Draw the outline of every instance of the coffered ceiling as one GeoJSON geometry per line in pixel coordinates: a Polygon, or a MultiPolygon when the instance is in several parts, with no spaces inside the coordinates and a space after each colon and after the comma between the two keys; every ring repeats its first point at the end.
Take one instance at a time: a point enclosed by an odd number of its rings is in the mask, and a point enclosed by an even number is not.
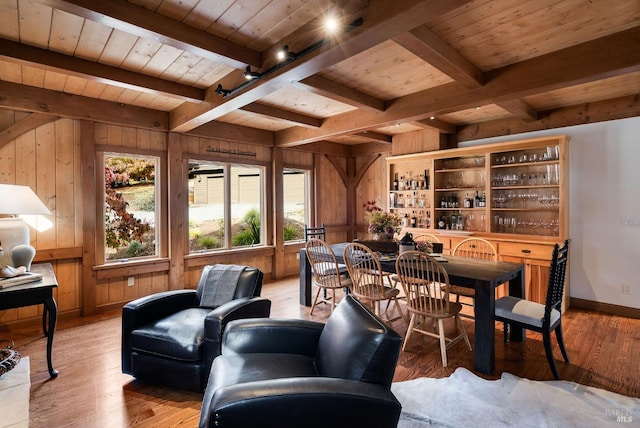
{"type": "Polygon", "coordinates": [[[207,0],[0,0],[0,107],[31,111],[37,115],[70,117],[217,137],[279,147],[295,147],[321,151],[339,144],[390,144],[393,135],[428,128],[437,128],[451,145],[466,140],[640,115],[640,0],[625,0],[207,0]],[[330,13],[342,19],[337,34],[328,34],[322,24],[330,13]],[[274,54],[285,45],[298,57],[279,63],[274,54]],[[242,74],[248,66],[262,77],[248,82],[242,74]]]}

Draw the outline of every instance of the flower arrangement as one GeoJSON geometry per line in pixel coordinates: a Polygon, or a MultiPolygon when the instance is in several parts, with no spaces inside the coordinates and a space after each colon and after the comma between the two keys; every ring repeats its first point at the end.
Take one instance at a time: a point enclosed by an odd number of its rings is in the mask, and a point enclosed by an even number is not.
{"type": "Polygon", "coordinates": [[[383,233],[391,237],[396,233],[398,233],[402,230],[401,223],[401,219],[398,215],[384,212],[381,208],[376,205],[375,201],[367,201],[363,206],[365,213],[365,219],[369,222],[368,232],[374,234],[381,234],[383,233]]]}
{"type": "Polygon", "coordinates": [[[431,253],[432,251],[432,246],[429,242],[425,241],[417,241],[416,244],[416,250],[419,251],[427,253],[431,253]]]}

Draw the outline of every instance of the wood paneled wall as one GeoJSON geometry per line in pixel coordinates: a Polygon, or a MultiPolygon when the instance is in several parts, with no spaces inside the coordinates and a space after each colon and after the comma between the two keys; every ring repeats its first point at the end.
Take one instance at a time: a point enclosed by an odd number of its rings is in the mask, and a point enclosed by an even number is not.
{"type": "MultiPolygon", "coordinates": [[[[264,271],[267,282],[273,277],[297,274],[299,267],[298,252],[304,243],[286,244],[275,241],[266,247],[192,255],[186,254],[186,211],[184,207],[185,169],[188,159],[194,158],[263,165],[268,171],[267,176],[276,180],[281,168],[304,168],[312,171],[313,193],[312,210],[316,223],[326,223],[329,242],[338,242],[356,237],[356,228],[362,236],[367,234],[361,205],[367,200],[376,200],[386,193],[386,156],[374,155],[358,158],[349,158],[257,145],[233,143],[223,140],[66,119],[59,119],[27,132],[0,148],[0,182],[31,186],[54,214],[48,217],[49,227],[41,230],[32,229],[32,244],[38,250],[37,261],[48,261],[53,264],[59,283],[56,298],[61,316],[75,316],[117,309],[130,300],[156,292],[178,288],[195,288],[203,265],[214,263],[232,263],[253,265],[264,271]],[[95,236],[102,229],[91,224],[91,210],[82,209],[92,203],[100,207],[99,171],[95,169],[96,153],[109,150],[143,154],[161,154],[166,160],[162,191],[166,201],[167,223],[160,226],[164,231],[163,258],[154,262],[145,262],[124,266],[102,266],[96,255],[95,236]],[[133,277],[133,285],[129,285],[129,277],[133,277]]],[[[9,325],[40,322],[41,310],[36,306],[0,312],[0,322],[9,325]]],[[[267,202],[269,236],[273,236],[275,222],[277,185],[268,185],[267,202]]],[[[0,109],[0,131],[27,117],[28,113],[0,109]]],[[[386,201],[379,200],[380,205],[385,206],[386,201]]],[[[38,228],[46,222],[39,221],[38,228]]]]}
{"type": "MultiPolygon", "coordinates": [[[[0,148],[0,183],[26,185],[33,189],[53,215],[25,219],[30,226],[30,234],[31,244],[38,252],[36,260],[48,260],[52,262],[60,285],[55,293],[59,311],[64,312],[78,313],[81,307],[81,265],[78,256],[83,239],[82,223],[80,165],[80,133],[78,122],[68,119],[60,119],[24,133],[0,148]]],[[[11,322],[40,316],[43,308],[30,307],[0,311],[0,322],[11,322]]],[[[8,110],[0,110],[0,128],[4,129],[27,117],[30,114],[8,110]]]]}

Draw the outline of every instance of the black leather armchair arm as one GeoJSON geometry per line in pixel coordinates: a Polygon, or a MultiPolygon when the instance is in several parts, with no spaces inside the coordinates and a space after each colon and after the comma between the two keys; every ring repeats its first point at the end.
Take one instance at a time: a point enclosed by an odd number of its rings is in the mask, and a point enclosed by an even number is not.
{"type": "Polygon", "coordinates": [[[303,378],[276,379],[237,384],[225,387],[211,399],[205,396],[200,428],[211,427],[239,427],[250,426],[254,428],[281,427],[298,427],[313,428],[318,427],[347,428],[396,427],[402,406],[390,391],[382,386],[356,381],[331,378],[303,378]],[[319,418],[318,409],[325,409],[319,418]]]}
{"type": "Polygon", "coordinates": [[[206,317],[204,323],[205,330],[204,345],[204,357],[209,368],[214,358],[220,355],[222,346],[222,338],[229,322],[244,318],[257,318],[268,317],[270,314],[271,301],[265,298],[259,297],[247,297],[230,301],[211,311],[206,317]]]}
{"type": "Polygon", "coordinates": [[[130,302],[123,307],[122,318],[122,369],[123,373],[131,374],[131,361],[130,334],[134,329],[154,321],[165,317],[177,311],[197,305],[196,290],[173,290],[142,297],[130,302]]]}
{"type": "Polygon", "coordinates": [[[286,319],[274,319],[264,318],[262,319],[246,319],[235,321],[229,324],[225,333],[223,346],[225,354],[275,353],[296,354],[312,357],[316,354],[319,338],[324,327],[323,323],[304,320],[286,319]]]}

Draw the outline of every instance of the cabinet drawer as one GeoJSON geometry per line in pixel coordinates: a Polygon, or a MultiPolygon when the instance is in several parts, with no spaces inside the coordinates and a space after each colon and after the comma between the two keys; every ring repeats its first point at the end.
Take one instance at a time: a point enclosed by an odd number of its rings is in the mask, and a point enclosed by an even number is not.
{"type": "Polygon", "coordinates": [[[546,260],[551,260],[553,249],[553,245],[507,242],[500,242],[498,246],[498,251],[499,255],[503,255],[546,260]]]}

